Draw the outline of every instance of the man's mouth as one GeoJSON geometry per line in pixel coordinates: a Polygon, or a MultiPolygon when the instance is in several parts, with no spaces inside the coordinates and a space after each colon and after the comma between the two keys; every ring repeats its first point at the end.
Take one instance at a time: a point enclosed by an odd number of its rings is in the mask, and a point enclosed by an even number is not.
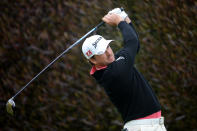
{"type": "Polygon", "coordinates": [[[113,56],[114,55],[111,55],[107,58],[111,61],[114,59],[113,56]]]}

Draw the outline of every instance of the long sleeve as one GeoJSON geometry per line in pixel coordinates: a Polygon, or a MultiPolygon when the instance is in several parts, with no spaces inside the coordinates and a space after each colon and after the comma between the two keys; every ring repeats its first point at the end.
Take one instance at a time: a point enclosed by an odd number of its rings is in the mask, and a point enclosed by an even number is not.
{"type": "Polygon", "coordinates": [[[136,55],[138,50],[139,50],[139,40],[136,32],[132,25],[133,24],[128,24],[124,21],[123,21],[119,23],[118,26],[122,34],[124,43],[124,46],[120,54],[124,55],[126,58],[126,62],[127,62],[129,66],[134,64],[135,58],[136,55]]]}
{"type": "Polygon", "coordinates": [[[131,21],[129,24],[133,29],[134,30],[136,35],[137,35],[138,42],[138,46],[137,53],[139,52],[140,48],[139,36],[132,23],[131,21]]]}

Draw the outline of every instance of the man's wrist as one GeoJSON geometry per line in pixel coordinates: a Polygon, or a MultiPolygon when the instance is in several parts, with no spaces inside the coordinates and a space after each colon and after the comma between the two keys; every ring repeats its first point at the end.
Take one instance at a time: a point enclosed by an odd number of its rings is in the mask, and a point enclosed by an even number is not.
{"type": "Polygon", "coordinates": [[[118,26],[118,25],[125,20],[121,19],[122,20],[118,21],[116,25],[118,26]]]}
{"type": "Polygon", "coordinates": [[[122,24],[126,23],[126,21],[120,21],[120,23],[116,26],[120,28],[121,28],[122,24]]]}
{"type": "Polygon", "coordinates": [[[129,17],[127,16],[125,19],[125,20],[128,24],[132,22],[131,21],[129,17]]]}

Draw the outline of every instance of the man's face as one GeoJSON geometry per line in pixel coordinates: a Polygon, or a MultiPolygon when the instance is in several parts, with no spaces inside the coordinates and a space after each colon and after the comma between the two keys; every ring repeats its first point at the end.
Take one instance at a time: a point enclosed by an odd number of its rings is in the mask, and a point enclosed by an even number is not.
{"type": "Polygon", "coordinates": [[[90,61],[96,66],[105,66],[111,63],[115,60],[114,54],[110,46],[108,44],[108,46],[104,54],[98,55],[94,55],[94,58],[90,58],[90,61]]]}

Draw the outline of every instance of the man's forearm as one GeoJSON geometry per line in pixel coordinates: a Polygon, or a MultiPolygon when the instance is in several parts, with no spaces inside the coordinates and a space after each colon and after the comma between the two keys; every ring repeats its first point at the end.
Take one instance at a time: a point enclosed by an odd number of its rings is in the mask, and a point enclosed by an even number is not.
{"type": "Polygon", "coordinates": [[[137,34],[136,33],[132,26],[130,26],[130,25],[125,22],[127,21],[124,21],[120,22],[118,26],[123,36],[124,42],[131,41],[136,41],[132,44],[138,44],[135,42],[138,42],[137,34]]]}
{"type": "Polygon", "coordinates": [[[140,49],[140,45],[139,38],[138,34],[133,25],[129,17],[128,16],[125,20],[133,29],[134,30],[138,40],[138,47],[137,51],[138,53],[140,49]]]}
{"type": "Polygon", "coordinates": [[[134,30],[130,24],[129,24],[125,21],[121,21],[123,22],[120,22],[118,26],[122,34],[124,43],[123,50],[125,51],[125,55],[127,58],[128,61],[129,59],[129,64],[130,66],[134,64],[135,57],[138,49],[138,45],[139,41],[138,42],[137,36],[134,30]]]}
{"type": "Polygon", "coordinates": [[[136,35],[138,36],[136,31],[132,23],[131,24],[131,19],[128,17],[126,17],[125,20],[127,23],[128,24],[132,27],[135,32],[136,35]]]}

